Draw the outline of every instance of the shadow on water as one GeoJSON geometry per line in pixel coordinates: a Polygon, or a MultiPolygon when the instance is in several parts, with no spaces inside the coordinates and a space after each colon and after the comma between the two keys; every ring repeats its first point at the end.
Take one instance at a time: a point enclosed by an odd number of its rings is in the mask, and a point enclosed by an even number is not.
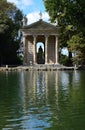
{"type": "Polygon", "coordinates": [[[1,72],[0,75],[0,129],[3,130],[84,130],[85,128],[85,86],[85,72],[83,71],[52,71],[48,72],[42,71],[32,72],[34,71],[27,72],[22,71],[20,72],[1,72]]]}

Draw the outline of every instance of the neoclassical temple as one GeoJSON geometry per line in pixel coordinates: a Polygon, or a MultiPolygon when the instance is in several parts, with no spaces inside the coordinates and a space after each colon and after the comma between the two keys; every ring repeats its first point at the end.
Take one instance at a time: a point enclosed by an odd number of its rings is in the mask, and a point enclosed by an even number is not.
{"type": "Polygon", "coordinates": [[[28,25],[24,22],[23,28],[21,30],[23,39],[24,53],[24,63],[22,64],[26,65],[43,64],[58,64],[58,27],[49,23],[48,23],[44,21],[40,18],[37,22],[31,23],[33,24],[28,25]],[[43,45],[43,49],[41,45],[38,49],[37,51],[37,43],[42,43],[43,45]]]}

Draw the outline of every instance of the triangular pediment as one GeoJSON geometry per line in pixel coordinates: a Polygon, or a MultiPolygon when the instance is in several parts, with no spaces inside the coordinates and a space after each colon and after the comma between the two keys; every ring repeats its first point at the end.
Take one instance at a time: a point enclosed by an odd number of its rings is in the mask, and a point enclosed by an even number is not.
{"type": "Polygon", "coordinates": [[[34,23],[23,27],[23,29],[32,30],[39,30],[37,29],[42,30],[55,30],[57,28],[55,26],[42,20],[40,20],[34,23]]]}

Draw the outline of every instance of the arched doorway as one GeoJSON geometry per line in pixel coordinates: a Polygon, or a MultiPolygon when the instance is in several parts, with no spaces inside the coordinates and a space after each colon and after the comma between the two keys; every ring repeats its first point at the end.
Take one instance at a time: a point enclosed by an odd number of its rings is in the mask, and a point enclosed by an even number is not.
{"type": "Polygon", "coordinates": [[[39,41],[36,45],[36,58],[37,64],[45,64],[45,50],[44,43],[40,42],[39,41]]]}

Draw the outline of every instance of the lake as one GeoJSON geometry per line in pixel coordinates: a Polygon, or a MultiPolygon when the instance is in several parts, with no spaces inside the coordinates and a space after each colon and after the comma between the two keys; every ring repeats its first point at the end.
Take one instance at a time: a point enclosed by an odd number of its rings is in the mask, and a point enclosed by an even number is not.
{"type": "Polygon", "coordinates": [[[85,71],[78,71],[74,70],[75,71],[29,71],[23,71],[7,72],[9,71],[4,72],[0,72],[0,130],[85,130],[85,71]]]}

